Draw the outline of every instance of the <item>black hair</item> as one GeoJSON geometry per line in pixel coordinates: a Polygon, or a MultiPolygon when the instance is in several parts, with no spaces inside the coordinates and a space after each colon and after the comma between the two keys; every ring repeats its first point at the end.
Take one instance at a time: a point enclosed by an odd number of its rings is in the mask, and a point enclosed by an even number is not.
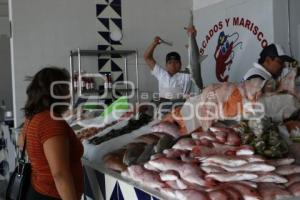
{"type": "Polygon", "coordinates": [[[262,56],[258,59],[258,63],[261,65],[264,63],[267,57],[270,57],[272,60],[276,58],[276,56],[262,56]]]}
{"type": "MultiPolygon", "coordinates": [[[[45,110],[49,110],[53,103],[66,102],[70,99],[58,99],[54,98],[51,94],[51,84],[57,81],[70,81],[70,77],[68,72],[66,69],[55,67],[48,67],[42,69],[34,75],[31,82],[27,88],[26,92],[27,94],[27,100],[23,109],[25,114],[25,118],[32,118],[36,114],[45,110]]],[[[54,95],[59,96],[65,96],[69,94],[69,89],[68,85],[64,84],[56,84],[53,88],[54,95]]],[[[67,106],[55,106],[53,110],[54,110],[55,114],[61,115],[67,108],[67,106]]]]}
{"type": "Polygon", "coordinates": [[[170,60],[176,60],[180,62],[181,64],[181,59],[180,54],[174,51],[173,52],[169,52],[166,56],[166,62],[168,62],[170,60]]]}

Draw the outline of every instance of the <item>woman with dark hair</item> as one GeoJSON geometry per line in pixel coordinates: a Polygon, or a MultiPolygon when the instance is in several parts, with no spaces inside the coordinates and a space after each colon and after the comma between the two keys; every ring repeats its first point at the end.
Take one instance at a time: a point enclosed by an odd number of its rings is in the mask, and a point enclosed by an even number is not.
{"type": "Polygon", "coordinates": [[[21,140],[26,140],[26,148],[31,166],[32,170],[31,179],[31,185],[26,199],[35,200],[41,200],[45,199],[50,200],[54,199],[73,200],[80,199],[83,192],[83,171],[81,162],[81,158],[83,154],[83,146],[65,120],[56,120],[62,117],[62,113],[67,110],[67,106],[60,106],[55,104],[70,102],[69,93],[69,87],[67,83],[70,81],[69,73],[64,69],[53,67],[49,67],[41,70],[36,74],[27,89],[27,101],[24,108],[26,120],[23,128],[21,140]],[[67,82],[64,85],[61,81],[67,82]]]}

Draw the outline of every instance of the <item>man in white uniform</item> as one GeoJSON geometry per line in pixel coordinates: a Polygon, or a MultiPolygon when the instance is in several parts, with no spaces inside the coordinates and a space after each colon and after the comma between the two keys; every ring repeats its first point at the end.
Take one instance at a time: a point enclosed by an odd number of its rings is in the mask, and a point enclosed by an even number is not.
{"type": "MultiPolygon", "coordinates": [[[[161,99],[165,99],[169,100],[176,99],[181,99],[189,95],[194,85],[191,78],[191,75],[186,73],[179,73],[182,65],[180,55],[176,52],[171,52],[166,55],[166,68],[161,67],[156,61],[153,56],[154,49],[161,43],[161,38],[157,36],[147,49],[144,55],[144,59],[151,70],[152,75],[153,75],[157,78],[159,86],[159,95],[161,99]]],[[[194,27],[188,27],[188,34],[196,34],[196,31],[194,27]]]]}
{"type": "Polygon", "coordinates": [[[285,66],[285,62],[295,62],[295,60],[291,57],[286,55],[283,50],[279,45],[275,44],[270,44],[261,51],[260,56],[258,63],[254,63],[254,67],[253,67],[244,75],[243,80],[248,80],[254,78],[259,78],[264,80],[277,79],[281,74],[285,66]]]}

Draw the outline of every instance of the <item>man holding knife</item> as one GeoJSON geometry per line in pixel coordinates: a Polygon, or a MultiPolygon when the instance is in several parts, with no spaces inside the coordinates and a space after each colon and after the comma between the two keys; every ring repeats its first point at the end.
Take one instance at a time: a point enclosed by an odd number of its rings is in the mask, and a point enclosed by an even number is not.
{"type": "MultiPolygon", "coordinates": [[[[154,51],[159,44],[163,43],[170,44],[164,41],[160,37],[156,36],[153,41],[147,49],[144,54],[144,59],[149,67],[151,71],[152,75],[153,75],[157,78],[159,86],[159,94],[160,100],[167,100],[182,99],[189,95],[190,90],[188,89],[192,82],[191,75],[186,73],[180,73],[181,68],[182,64],[180,55],[176,52],[171,52],[166,55],[166,67],[164,68],[159,65],[156,61],[153,56],[154,51]]],[[[196,31],[194,27],[189,27],[187,31],[190,34],[196,34],[196,31]]]]}

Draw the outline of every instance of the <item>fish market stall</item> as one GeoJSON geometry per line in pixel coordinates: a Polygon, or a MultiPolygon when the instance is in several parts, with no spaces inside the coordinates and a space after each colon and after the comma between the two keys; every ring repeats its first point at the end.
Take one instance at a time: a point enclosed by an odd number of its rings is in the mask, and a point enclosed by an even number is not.
{"type": "MultiPolygon", "coordinates": [[[[154,120],[150,117],[142,113],[134,114],[120,119],[101,128],[92,127],[93,134],[87,134],[84,129],[78,134],[84,137],[83,142],[85,149],[83,161],[85,165],[87,178],[90,183],[92,198],[97,199],[178,199],[182,200],[203,199],[287,199],[300,198],[300,188],[299,142],[300,134],[300,104],[297,96],[292,88],[293,84],[288,84],[282,79],[278,90],[270,89],[268,84],[259,80],[254,80],[239,84],[230,83],[216,84],[206,87],[199,96],[190,99],[181,107],[174,108],[171,113],[167,114],[161,120],[154,120]],[[184,118],[187,111],[186,106],[196,102],[214,102],[221,106],[214,109],[225,109],[225,115],[231,116],[231,120],[226,119],[222,116],[206,119],[184,118]],[[248,102],[259,102],[265,106],[264,116],[260,118],[232,118],[237,114],[238,109],[231,107],[239,102],[248,102]],[[216,97],[209,95],[213,93],[216,97]]],[[[201,106],[195,111],[206,117],[211,107],[201,106]]],[[[260,113],[254,113],[254,117],[260,113]]]]}
{"type": "MultiPolygon", "coordinates": [[[[86,152],[83,161],[85,167],[88,181],[93,192],[90,194],[93,199],[104,199],[113,198],[117,196],[124,199],[150,199],[151,197],[161,199],[173,199],[181,197],[177,199],[184,199],[189,196],[205,196],[222,195],[226,197],[227,193],[223,190],[230,191],[230,188],[234,188],[231,195],[235,192],[237,196],[244,194],[243,198],[247,198],[260,199],[261,194],[267,196],[271,195],[263,187],[270,187],[270,182],[272,182],[272,188],[279,193],[272,193],[273,197],[293,197],[291,193],[282,189],[283,184],[292,191],[297,191],[300,170],[300,166],[291,164],[296,161],[291,157],[287,157],[275,160],[267,159],[263,156],[253,154],[255,150],[251,145],[241,145],[241,143],[254,142],[247,138],[239,137],[237,130],[243,130],[248,129],[247,124],[243,123],[235,130],[231,128],[217,127],[212,127],[206,132],[195,132],[189,137],[183,137],[174,141],[172,147],[162,150],[153,150],[157,152],[162,151],[151,156],[148,161],[140,161],[134,160],[135,152],[132,152],[132,160],[129,156],[126,163],[124,159],[126,151],[122,146],[130,146],[135,149],[146,150],[146,147],[142,148],[141,138],[153,144],[159,139],[152,136],[146,137],[151,129],[151,124],[133,132],[134,136],[127,137],[121,136],[108,142],[106,146],[99,146],[97,150],[91,152],[89,158],[86,152]],[[108,147],[114,144],[118,144],[118,147],[108,147]],[[176,193],[172,192],[171,188],[176,188],[176,193]],[[138,138],[137,143],[131,143],[138,138]],[[212,188],[207,191],[203,189],[212,188]],[[125,163],[121,164],[120,159],[125,163]],[[218,182],[223,184],[218,186],[218,182]],[[235,190],[240,191],[237,194],[235,190]],[[108,154],[102,158],[104,154],[108,154]]],[[[171,130],[169,124],[161,123],[158,129],[166,131],[171,130]]],[[[258,146],[256,151],[260,151],[260,146],[258,146]]],[[[284,153],[284,148],[283,146],[281,152],[284,153]]],[[[269,137],[273,134],[271,130],[269,137]]],[[[272,157],[272,153],[267,154],[272,157]]],[[[272,129],[271,125],[267,128],[272,129]]],[[[277,139],[275,135],[273,140],[277,139]]]]}
{"type": "MultiPolygon", "coordinates": [[[[251,146],[239,145],[241,141],[237,136],[237,132],[229,128],[212,127],[209,132],[202,133],[196,132],[189,137],[179,139],[172,147],[154,155],[142,165],[132,163],[140,163],[129,159],[127,162],[130,166],[118,166],[118,162],[109,161],[109,156],[105,158],[96,160],[96,155],[93,161],[89,161],[92,157],[83,159],[89,184],[93,191],[91,195],[93,199],[105,199],[122,196],[125,199],[149,199],[152,197],[160,199],[173,199],[177,197],[182,200],[186,196],[201,196],[223,195],[225,198],[227,193],[220,192],[230,188],[234,188],[231,192],[239,189],[237,195],[245,194],[244,198],[249,197],[259,199],[261,192],[266,196],[272,195],[263,187],[270,187],[267,183],[272,182],[272,188],[278,190],[278,194],[275,192],[273,197],[292,197],[291,193],[282,189],[282,184],[293,191],[293,187],[298,187],[296,183],[300,179],[299,175],[300,167],[296,165],[291,165],[295,160],[289,157],[274,160],[258,155],[254,155],[254,150],[251,146]],[[211,192],[204,191],[203,188],[213,188],[211,192]],[[170,189],[175,187],[177,192],[174,195],[170,189]],[[99,185],[106,185],[101,189],[99,185]],[[209,145],[209,140],[214,141],[209,145]],[[218,186],[218,182],[223,184],[218,186]],[[195,187],[197,190],[190,189],[195,187]],[[255,188],[257,191],[251,191],[255,188]]],[[[143,127],[136,136],[145,134],[147,128],[143,127]]],[[[117,155],[124,151],[115,146],[116,151],[114,153],[117,155]]],[[[113,150],[102,153],[99,146],[99,158],[107,152],[113,152],[113,150]]],[[[123,142],[120,146],[126,143],[132,142],[134,138],[128,138],[127,142],[123,142]]],[[[139,149],[143,149],[137,144],[134,148],[139,149]]],[[[118,141],[126,139],[124,137],[118,141]]],[[[113,157],[118,159],[118,156],[113,157]]]]}

